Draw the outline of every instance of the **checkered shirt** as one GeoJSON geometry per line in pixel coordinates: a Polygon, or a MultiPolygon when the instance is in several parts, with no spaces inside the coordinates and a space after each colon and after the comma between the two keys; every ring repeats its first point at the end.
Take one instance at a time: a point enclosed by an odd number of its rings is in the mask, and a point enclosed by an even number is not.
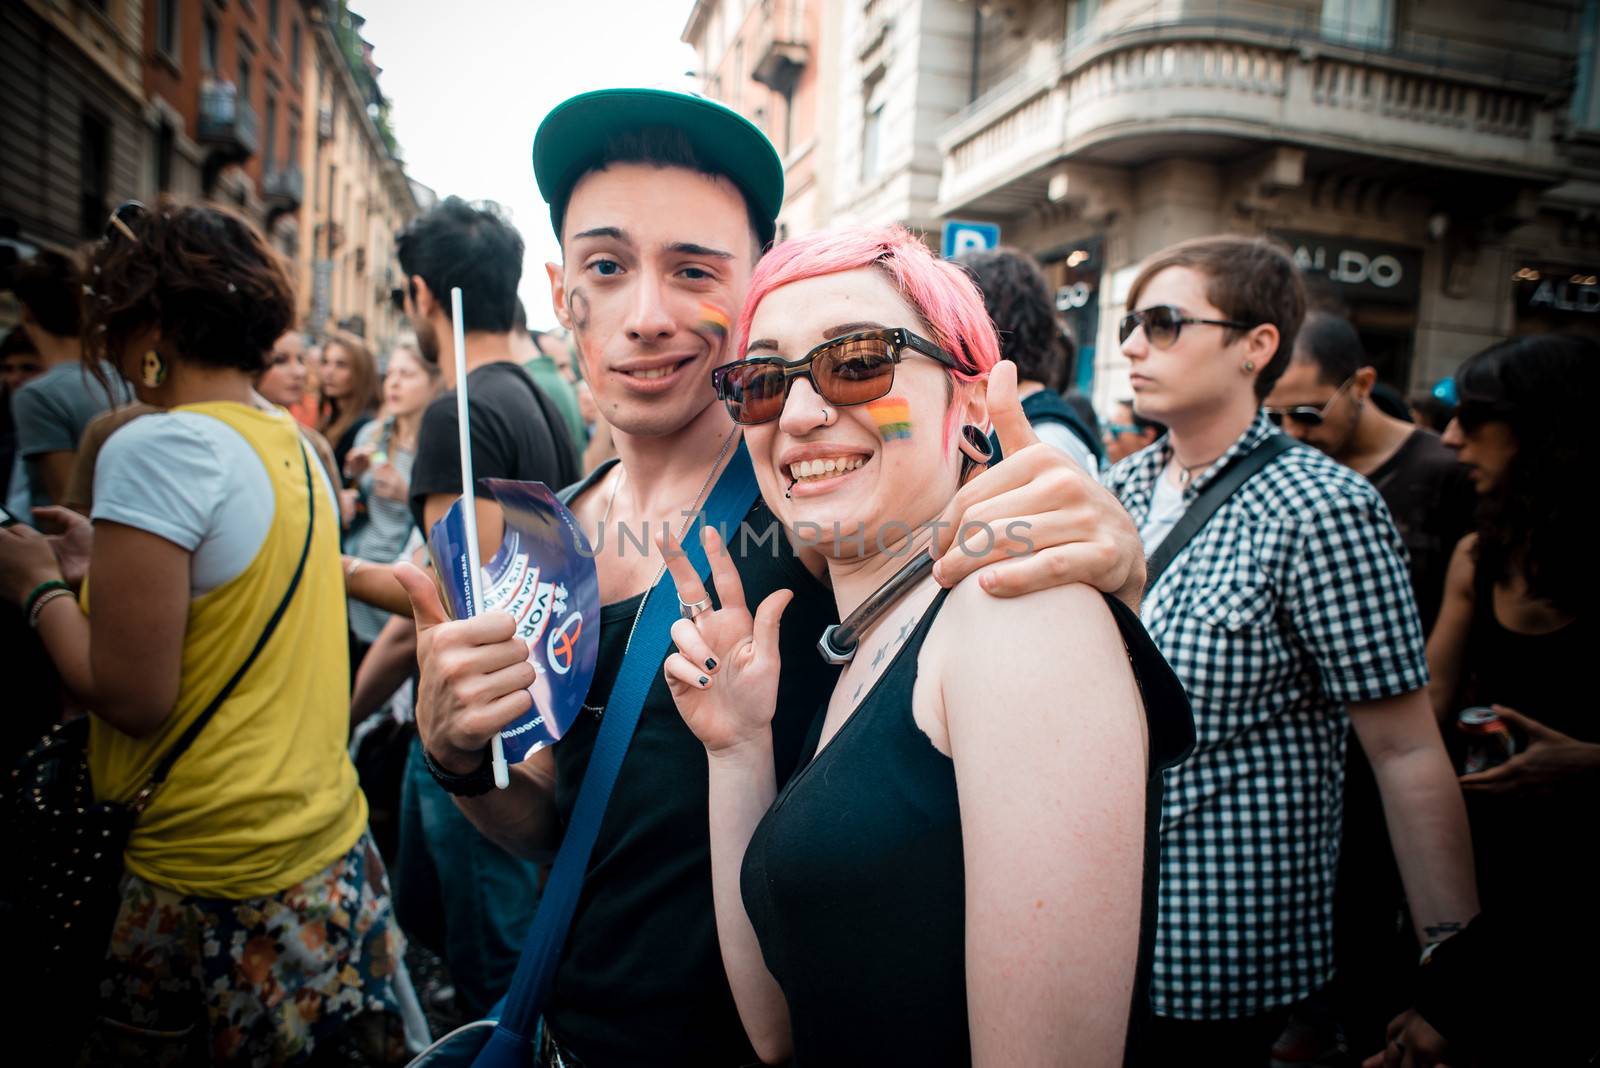
{"type": "MultiPolygon", "coordinates": [[[[1162,854],[1152,999],[1158,1015],[1191,1020],[1236,1019],[1292,1003],[1320,988],[1332,975],[1332,902],[1341,826],[1347,704],[1401,695],[1425,687],[1428,669],[1402,543],[1382,499],[1366,480],[1308,446],[1281,453],[1233,494],[1184,548],[1144,598],[1144,623],[1190,693],[1197,735],[1196,749],[1185,763],[1167,773],[1161,824],[1162,854]]],[[[1143,522],[1171,451],[1165,438],[1116,465],[1108,481],[1138,525],[1143,522]]],[[[1184,490],[1187,504],[1221,472],[1227,460],[1279,432],[1260,414],[1227,453],[1184,490]]]]}

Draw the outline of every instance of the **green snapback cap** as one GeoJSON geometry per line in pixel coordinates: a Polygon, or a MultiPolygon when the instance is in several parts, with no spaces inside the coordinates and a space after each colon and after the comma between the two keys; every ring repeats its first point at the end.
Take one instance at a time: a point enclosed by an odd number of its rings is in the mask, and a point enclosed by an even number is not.
{"type": "Polygon", "coordinates": [[[574,186],[601,158],[608,142],[615,136],[645,127],[665,127],[681,131],[705,168],[730,179],[744,195],[754,215],[764,227],[762,241],[771,241],[784,193],[783,165],[767,136],[749,120],[721,103],[691,93],[645,88],[613,88],[582,93],[559,104],[543,119],[534,138],[532,160],[538,188],[550,205],[552,222],[559,238],[562,217],[574,186]]]}

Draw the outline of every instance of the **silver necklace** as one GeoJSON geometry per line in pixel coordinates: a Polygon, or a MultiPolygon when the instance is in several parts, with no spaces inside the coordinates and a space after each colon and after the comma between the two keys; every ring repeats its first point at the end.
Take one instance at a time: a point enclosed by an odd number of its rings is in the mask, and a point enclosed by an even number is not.
{"type": "MultiPolygon", "coordinates": [[[[677,540],[681,546],[684,536],[698,514],[706,494],[733,445],[740,437],[740,431],[736,426],[722,445],[716,458],[701,486],[695,496],[677,535],[677,540]]],[[[644,609],[650,595],[654,592],[666,570],[667,565],[664,558],[643,596],[632,620],[624,648],[624,660],[629,650],[644,609]]],[[[602,527],[609,516],[611,508],[621,484],[621,476],[614,490],[602,521],[602,527]]],[[[584,704],[585,710],[593,712],[598,718],[603,712],[603,707],[584,704]]]]}

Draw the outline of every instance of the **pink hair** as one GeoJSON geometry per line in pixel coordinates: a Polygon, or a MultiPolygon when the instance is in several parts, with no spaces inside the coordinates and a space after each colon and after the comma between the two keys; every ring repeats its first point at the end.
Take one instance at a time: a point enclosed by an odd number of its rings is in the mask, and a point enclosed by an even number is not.
{"type": "MultiPolygon", "coordinates": [[[[776,288],[806,279],[873,266],[884,272],[926,326],[932,340],[957,360],[961,367],[947,370],[957,384],[957,399],[984,380],[1000,357],[997,333],[976,284],[962,268],[934,256],[920,240],[900,226],[883,227],[853,227],[828,230],[789,240],[775,247],[758,261],[737,326],[737,352],[742,353],[748,343],[753,316],[761,301],[776,288]]],[[[945,446],[956,429],[959,408],[952,402],[945,424],[945,446]]]]}

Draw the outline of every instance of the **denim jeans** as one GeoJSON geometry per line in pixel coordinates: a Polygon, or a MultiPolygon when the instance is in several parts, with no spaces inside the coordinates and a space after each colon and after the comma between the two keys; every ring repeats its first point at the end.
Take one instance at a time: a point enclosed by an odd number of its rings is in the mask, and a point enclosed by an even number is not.
{"type": "Polygon", "coordinates": [[[443,957],[464,1013],[479,1018],[505,993],[516,966],[524,937],[535,912],[540,895],[539,866],[511,855],[478,832],[429,774],[421,759],[421,742],[414,739],[408,760],[402,795],[399,851],[392,880],[395,909],[403,931],[443,957]]]}

